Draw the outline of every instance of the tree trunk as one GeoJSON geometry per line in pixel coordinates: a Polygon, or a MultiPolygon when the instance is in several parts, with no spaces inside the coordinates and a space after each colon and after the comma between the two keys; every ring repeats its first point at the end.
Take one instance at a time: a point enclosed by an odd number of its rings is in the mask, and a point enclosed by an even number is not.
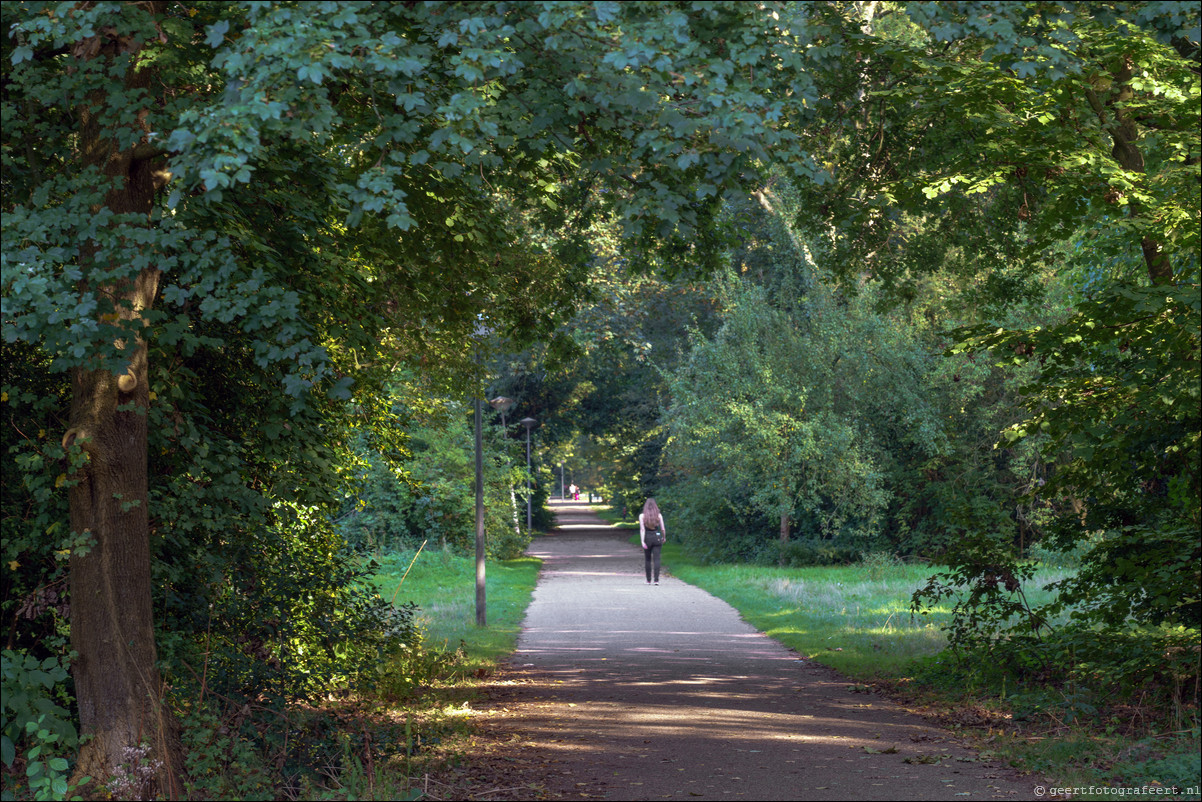
{"type": "Polygon", "coordinates": [[[510,483],[509,492],[511,499],[511,506],[513,522],[515,534],[519,539],[521,535],[520,515],[516,499],[516,493],[514,487],[510,483]]]}
{"type": "Polygon", "coordinates": [[[780,551],[779,564],[783,567],[786,563],[786,547],[790,539],[790,529],[789,514],[786,512],[781,514],[780,519],[780,551]]]}
{"type": "MultiPolygon", "coordinates": [[[[1135,94],[1130,84],[1135,72],[1135,66],[1129,55],[1112,75],[1112,85],[1109,98],[1104,102],[1097,92],[1091,89],[1086,92],[1087,98],[1096,115],[1111,137],[1113,144],[1111,156],[1124,170],[1141,173],[1146,171],[1144,158],[1138,144],[1140,133],[1138,125],[1123,106],[1135,94]]],[[[1155,285],[1170,283],[1173,278],[1172,266],[1163,250],[1162,244],[1153,237],[1146,236],[1141,239],[1141,248],[1150,280],[1155,285]]],[[[1133,217],[1144,213],[1143,205],[1133,198],[1128,201],[1133,217]]]]}
{"type": "MultiPolygon", "coordinates": [[[[152,605],[148,502],[148,361],[146,343],[137,335],[127,371],[119,376],[107,370],[82,367],[72,370],[72,409],[64,446],[79,445],[87,458],[74,474],[69,496],[72,531],[90,535],[90,547],[73,552],[70,561],[71,639],[78,656],[72,666],[84,743],[76,769],[76,777],[89,776],[99,785],[117,784],[117,796],[182,798],[184,794],[184,761],[178,723],[162,702],[164,690],[157,666],[152,605]]],[[[81,111],[80,150],[84,167],[98,167],[111,183],[103,205],[116,214],[148,216],[163,173],[154,171],[145,143],[121,151],[104,124],[107,96],[97,91],[81,111]]],[[[136,275],[100,283],[87,280],[89,275],[104,275],[117,265],[97,264],[98,250],[94,242],[81,243],[81,294],[110,298],[117,308],[111,315],[135,326],[154,302],[160,275],[156,268],[144,268],[136,275]]],[[[77,56],[108,59],[140,49],[141,43],[106,37],[99,46],[90,41],[80,44],[77,56]]],[[[125,90],[148,87],[150,73],[129,69],[125,90]]]]}
{"type": "Polygon", "coordinates": [[[82,445],[88,461],[73,477],[78,482],[70,491],[72,531],[92,534],[92,545],[86,554],[74,553],[70,562],[72,645],[78,655],[72,666],[82,734],[89,738],[81,751],[76,774],[102,782],[127,780],[136,783],[129,792],[136,796],[183,797],[183,756],[178,725],[161,701],[164,690],[159,676],[153,626],[147,501],[146,346],[140,346],[133,373],[118,378],[108,371],[76,370],[72,376],[72,427],[67,436],[82,445]],[[153,769],[154,783],[142,783],[132,770],[140,766],[153,769]],[[128,387],[130,375],[138,381],[127,393],[118,386],[120,380],[128,387]],[[117,406],[131,404],[133,409],[118,411],[117,406]]]}

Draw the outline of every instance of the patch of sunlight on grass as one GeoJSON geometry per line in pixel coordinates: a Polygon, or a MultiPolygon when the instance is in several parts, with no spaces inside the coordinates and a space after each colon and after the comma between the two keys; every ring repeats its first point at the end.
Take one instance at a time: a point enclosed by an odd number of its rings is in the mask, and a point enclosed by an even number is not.
{"type": "Polygon", "coordinates": [[[469,657],[486,661],[498,659],[512,651],[542,563],[534,558],[524,557],[513,560],[488,560],[486,572],[486,603],[487,627],[476,626],[475,609],[475,556],[427,550],[418,555],[411,551],[386,555],[380,559],[381,569],[374,580],[381,596],[398,604],[411,602],[419,606],[414,620],[425,633],[427,644],[453,651],[462,642],[469,657]]]}
{"type": "MultiPolygon", "coordinates": [[[[684,558],[671,566],[674,574],[717,595],[735,607],[748,622],[797,651],[861,679],[904,675],[912,660],[939,652],[947,646],[946,636],[940,627],[950,622],[954,600],[947,600],[919,615],[910,610],[914,592],[924,586],[937,569],[923,565],[805,567],[698,565],[684,558]]],[[[1072,574],[1061,569],[1040,570],[1024,588],[1031,605],[1041,605],[1054,597],[1042,587],[1072,574]]]]}

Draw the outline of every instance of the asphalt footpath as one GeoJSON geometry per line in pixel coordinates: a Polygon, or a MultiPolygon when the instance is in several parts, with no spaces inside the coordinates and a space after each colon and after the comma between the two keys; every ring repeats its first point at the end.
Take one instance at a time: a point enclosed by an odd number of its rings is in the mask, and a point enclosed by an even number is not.
{"type": "MultiPolygon", "coordinates": [[[[756,631],[722,600],[672,577],[668,563],[658,586],[644,584],[642,548],[629,542],[630,532],[609,526],[581,502],[553,503],[558,525],[550,535],[536,539],[528,551],[545,562],[512,661],[515,669],[539,673],[546,691],[540,711],[517,723],[528,742],[549,755],[579,790],[577,798],[810,800],[1037,799],[1039,779],[1017,775],[981,757],[950,734],[756,631]]],[[[666,516],[669,541],[673,536],[671,513],[666,516]]]]}

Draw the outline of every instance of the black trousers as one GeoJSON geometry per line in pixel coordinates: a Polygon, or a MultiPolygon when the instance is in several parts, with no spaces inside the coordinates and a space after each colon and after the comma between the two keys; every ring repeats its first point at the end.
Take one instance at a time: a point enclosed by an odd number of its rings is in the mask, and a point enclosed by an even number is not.
{"type": "Polygon", "coordinates": [[[651,582],[654,574],[654,581],[658,582],[660,573],[662,544],[658,545],[650,546],[644,550],[645,562],[645,573],[647,582],[651,582]]]}

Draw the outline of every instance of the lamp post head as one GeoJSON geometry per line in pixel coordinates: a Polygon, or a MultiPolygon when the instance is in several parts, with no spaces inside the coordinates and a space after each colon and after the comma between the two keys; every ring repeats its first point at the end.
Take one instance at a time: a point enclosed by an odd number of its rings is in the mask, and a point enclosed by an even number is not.
{"type": "Polygon", "coordinates": [[[538,422],[535,419],[528,417],[520,420],[519,422],[529,430],[538,422]]]}
{"type": "Polygon", "coordinates": [[[498,396],[488,401],[493,408],[499,411],[508,411],[515,403],[514,399],[503,396],[498,396]]]}

